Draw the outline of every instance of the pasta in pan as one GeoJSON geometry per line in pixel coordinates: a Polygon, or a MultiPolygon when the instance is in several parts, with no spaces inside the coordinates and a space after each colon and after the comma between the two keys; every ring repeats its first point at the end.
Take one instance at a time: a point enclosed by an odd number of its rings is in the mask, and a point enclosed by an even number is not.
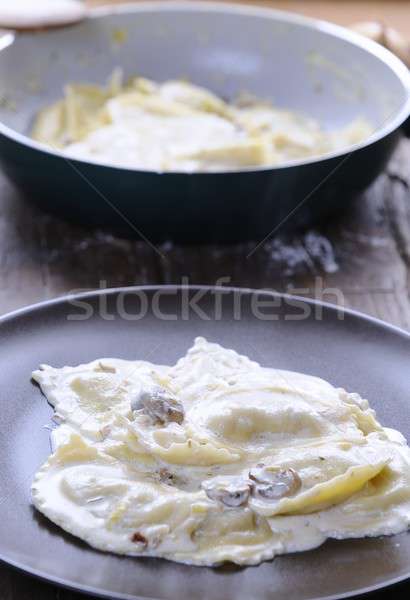
{"type": "Polygon", "coordinates": [[[362,141],[372,133],[372,125],[359,117],[345,127],[326,132],[315,120],[293,111],[276,108],[269,102],[243,94],[234,102],[228,103],[208,90],[184,81],[172,80],[160,84],[140,77],[133,78],[126,84],[122,83],[121,71],[116,70],[106,88],[83,84],[66,85],[64,98],[37,115],[32,133],[34,139],[64,151],[68,156],[111,165],[144,170],[193,172],[231,170],[282,164],[289,161],[329,153],[362,141]]]}

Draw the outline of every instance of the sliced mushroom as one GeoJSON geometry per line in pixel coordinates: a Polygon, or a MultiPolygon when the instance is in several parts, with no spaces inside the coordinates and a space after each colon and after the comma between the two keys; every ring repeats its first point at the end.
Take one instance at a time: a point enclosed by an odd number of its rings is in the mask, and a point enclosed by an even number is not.
{"type": "Polygon", "coordinates": [[[235,508],[246,505],[250,495],[250,487],[249,482],[233,478],[225,478],[216,478],[202,483],[202,488],[210,499],[221,503],[230,508],[235,508]]]}
{"type": "Polygon", "coordinates": [[[298,474],[291,468],[284,469],[279,467],[271,466],[266,466],[260,463],[250,470],[249,477],[254,483],[252,490],[254,496],[259,496],[265,499],[279,499],[286,496],[294,495],[301,488],[301,480],[298,474]]]}
{"type": "Polygon", "coordinates": [[[135,543],[142,545],[144,548],[148,545],[148,541],[146,537],[139,532],[138,531],[134,533],[133,533],[131,537],[131,541],[134,543],[135,543]]]}
{"type": "Polygon", "coordinates": [[[133,411],[138,410],[142,410],[155,420],[163,424],[174,422],[181,424],[184,419],[184,409],[182,405],[173,394],[164,388],[157,386],[153,386],[149,388],[142,387],[137,395],[133,399],[131,403],[131,408],[133,411]]]}

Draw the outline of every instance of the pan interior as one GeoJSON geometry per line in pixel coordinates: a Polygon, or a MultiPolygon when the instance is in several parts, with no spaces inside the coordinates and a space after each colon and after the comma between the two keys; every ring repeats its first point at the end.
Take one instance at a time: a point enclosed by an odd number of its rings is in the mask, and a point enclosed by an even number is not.
{"type": "Polygon", "coordinates": [[[73,27],[46,32],[17,35],[13,44],[8,33],[1,38],[3,49],[0,53],[0,86],[4,90],[0,107],[0,120],[7,126],[22,134],[28,134],[36,111],[61,97],[64,83],[72,81],[103,83],[115,67],[122,66],[126,77],[139,74],[160,81],[172,78],[187,78],[196,84],[205,86],[229,100],[242,91],[248,91],[277,105],[301,112],[319,120],[325,129],[331,130],[347,124],[359,116],[369,120],[376,129],[383,126],[402,109],[408,97],[408,91],[398,74],[387,62],[329,28],[274,11],[243,10],[210,4],[205,8],[169,3],[142,4],[139,8],[109,14],[96,14],[92,17],[73,27]]]}

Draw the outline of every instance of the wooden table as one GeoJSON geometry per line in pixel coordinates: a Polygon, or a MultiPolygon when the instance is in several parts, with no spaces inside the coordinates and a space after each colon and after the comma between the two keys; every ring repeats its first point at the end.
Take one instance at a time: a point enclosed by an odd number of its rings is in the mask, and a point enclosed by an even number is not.
{"type": "MultiPolygon", "coordinates": [[[[6,181],[0,178],[0,313],[75,290],[152,283],[179,283],[187,276],[190,283],[214,284],[221,276],[232,285],[293,291],[299,294],[344,304],[410,330],[410,142],[405,140],[386,171],[349,214],[315,233],[310,232],[301,238],[271,241],[262,245],[250,258],[246,258],[252,246],[178,248],[170,244],[161,245],[160,254],[142,242],[119,239],[106,233],[69,225],[39,212],[24,202],[6,181]]],[[[31,579],[5,566],[0,566],[0,600],[52,599],[69,600],[86,597],[31,579]]],[[[379,7],[381,15],[387,6],[396,19],[405,2],[386,2],[384,7],[377,2],[354,2],[356,14],[367,14],[368,6],[379,7]]],[[[329,4],[335,4],[335,14],[346,19],[347,3],[341,8],[338,3],[303,2],[303,10],[310,13],[316,4],[316,13],[329,17],[329,4]]],[[[302,2],[273,2],[274,5],[284,5],[301,8],[302,2]]],[[[407,20],[400,23],[410,29],[410,13],[407,20]]]]}

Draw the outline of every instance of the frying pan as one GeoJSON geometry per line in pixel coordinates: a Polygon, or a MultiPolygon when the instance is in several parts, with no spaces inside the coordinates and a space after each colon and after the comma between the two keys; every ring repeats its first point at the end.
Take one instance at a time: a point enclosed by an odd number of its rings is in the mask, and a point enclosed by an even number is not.
{"type": "Polygon", "coordinates": [[[273,10],[220,3],[143,2],[138,4],[91,11],[84,21],[71,27],[34,33],[5,33],[0,39],[0,88],[2,95],[0,110],[0,162],[5,173],[33,201],[46,210],[66,218],[95,226],[108,227],[155,241],[170,239],[180,242],[227,242],[262,239],[280,227],[303,227],[340,212],[366,188],[382,170],[399,140],[401,127],[410,114],[410,75],[403,63],[384,48],[352,32],[331,24],[273,10]],[[149,172],[103,165],[81,160],[67,160],[62,154],[30,139],[29,132],[36,111],[61,97],[64,84],[70,81],[104,82],[116,66],[122,66],[126,76],[138,74],[158,80],[185,77],[229,99],[244,89],[277,105],[312,116],[327,130],[338,129],[360,116],[370,121],[376,129],[371,137],[359,144],[325,156],[292,161],[280,166],[207,173],[149,172]]]}

